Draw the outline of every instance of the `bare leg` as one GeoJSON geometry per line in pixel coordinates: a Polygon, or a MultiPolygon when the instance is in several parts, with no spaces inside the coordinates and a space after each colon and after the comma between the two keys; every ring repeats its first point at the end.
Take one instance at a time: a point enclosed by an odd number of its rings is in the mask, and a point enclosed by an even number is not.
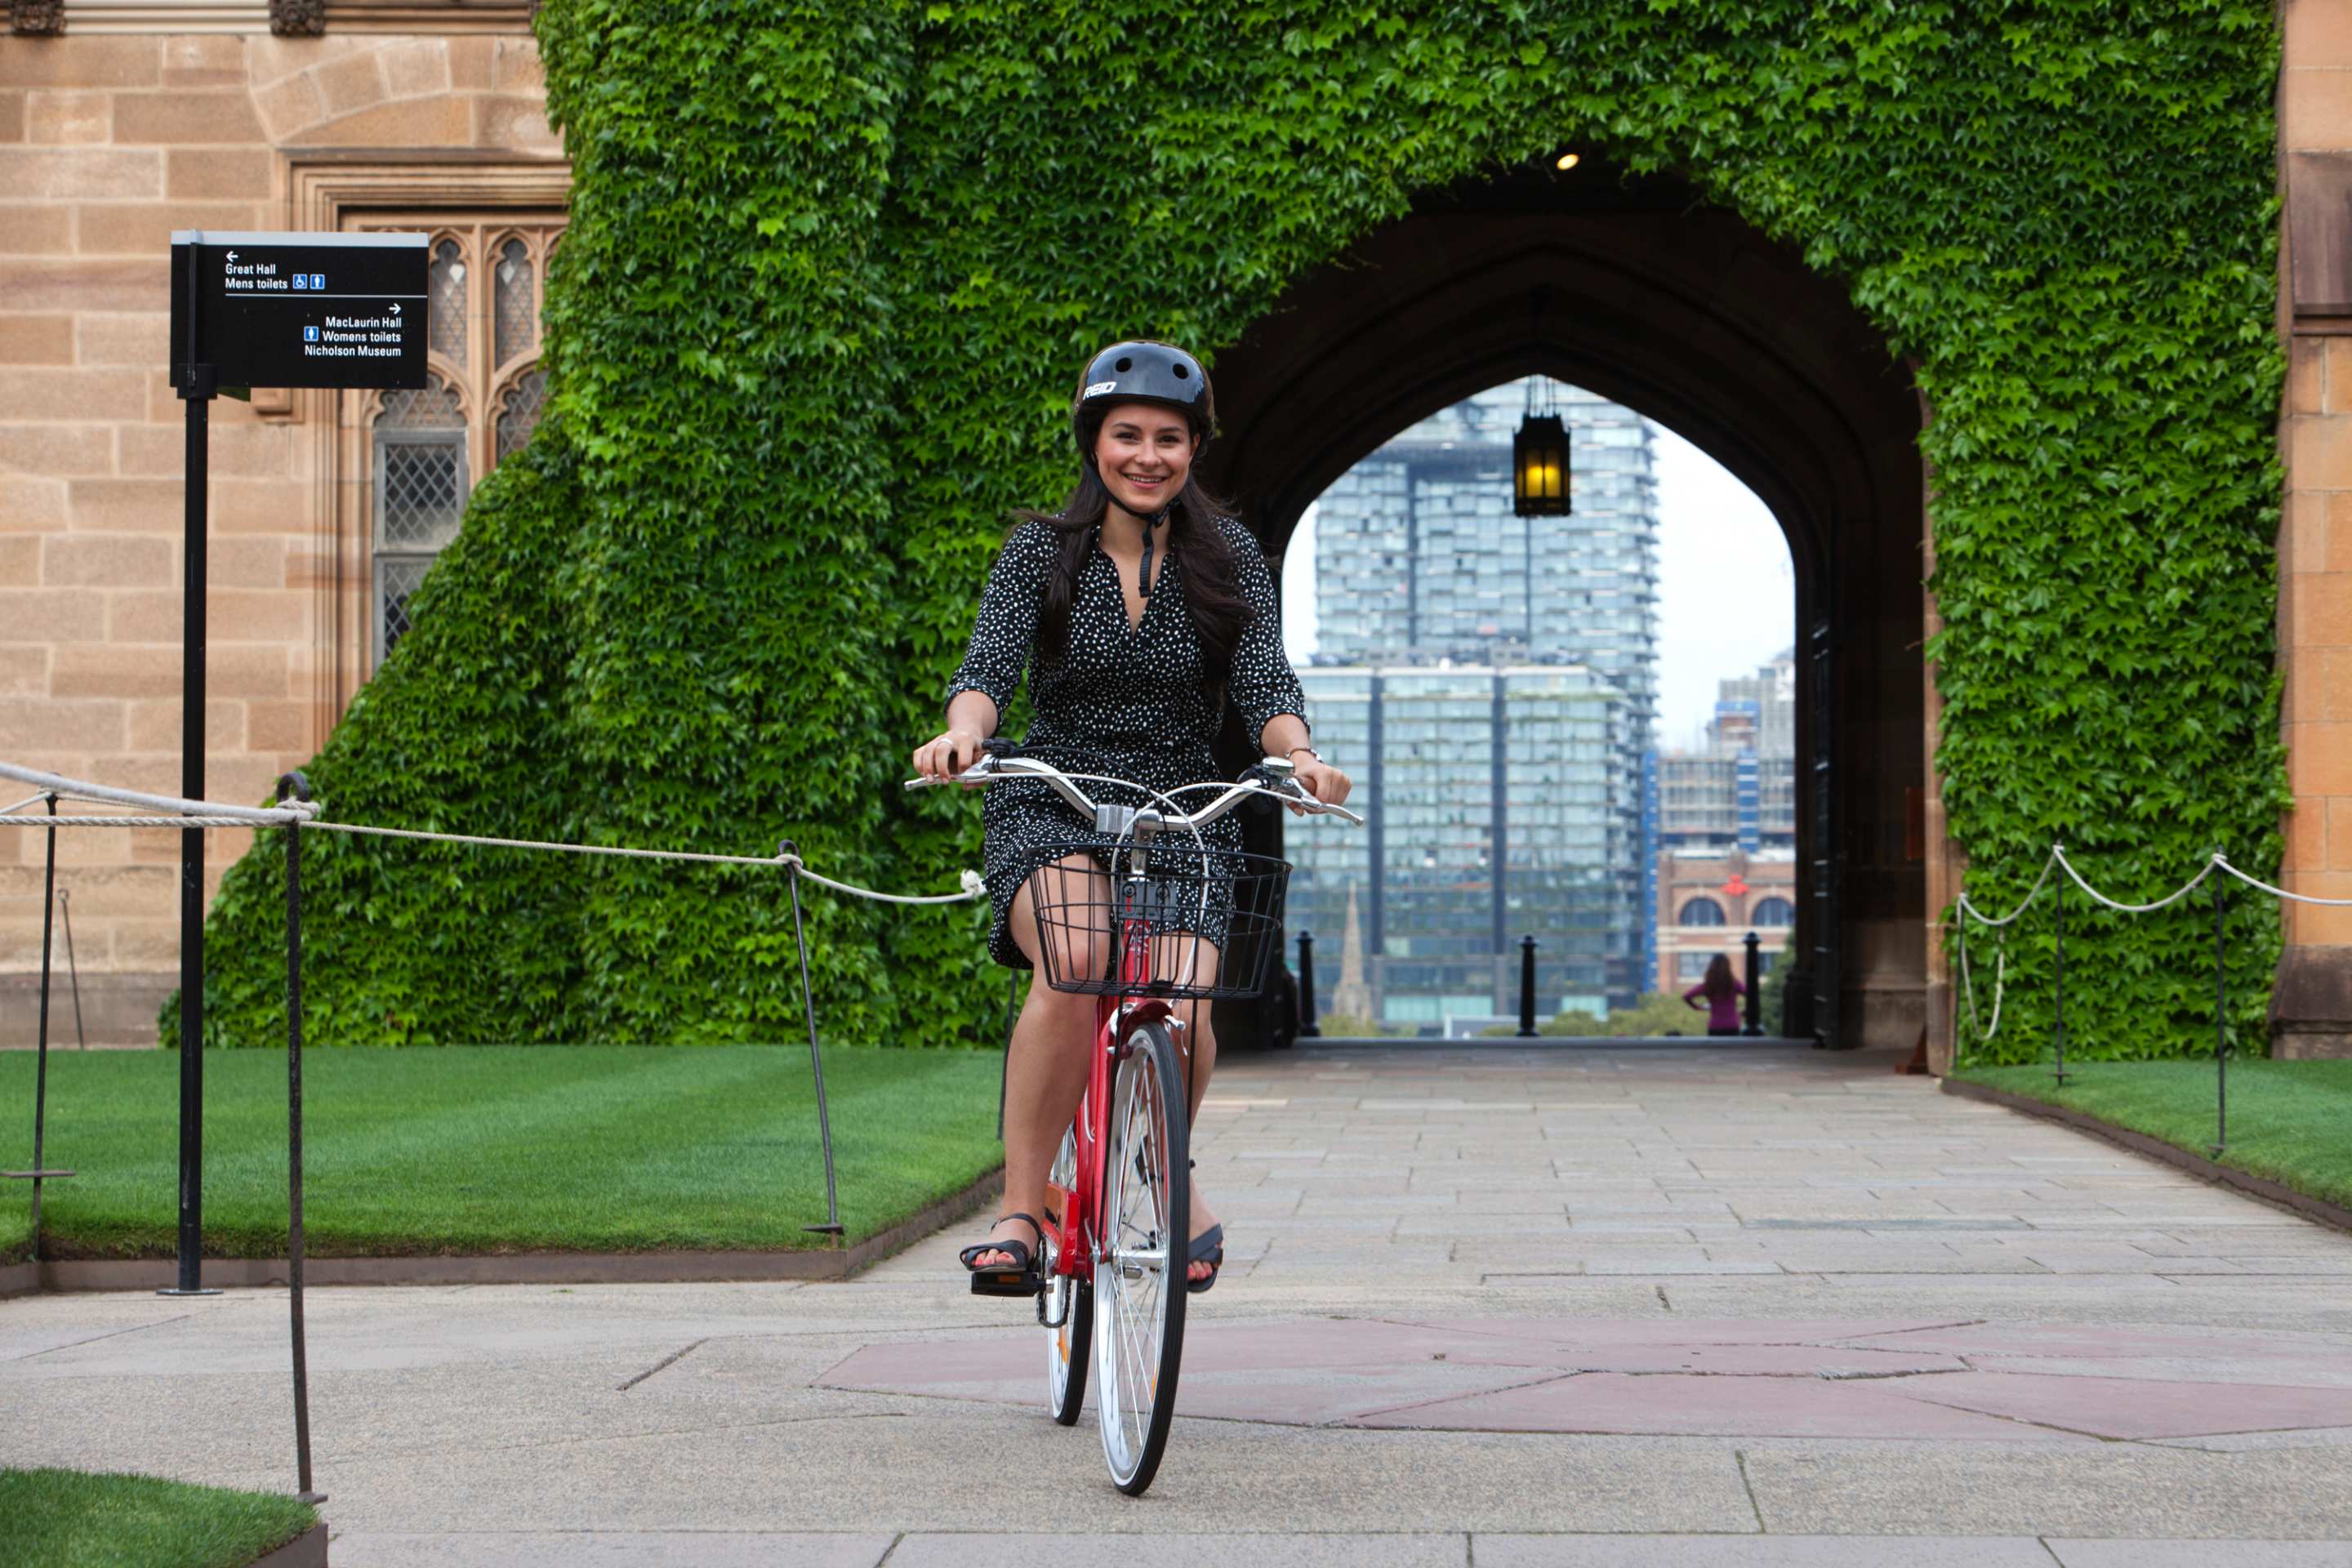
{"type": "MultiPolygon", "coordinates": [[[[1006,1069],[1004,1123],[1006,1188],[990,1240],[1019,1240],[1035,1248],[1036,1239],[1025,1223],[1001,1217],[1024,1211],[1044,1220],[1049,1164],[1085,1091],[1095,1026],[1095,997],[1055,991],[1045,981],[1033,899],[1042,879],[1074,875],[1098,877],[1089,858],[1079,856],[1037,873],[1014,897],[1008,923],[1011,934],[1033,964],[1032,980],[1010,1042],[1006,1069]]],[[[1087,963],[1093,949],[1069,946],[1069,941],[1084,942],[1084,933],[1075,933],[1056,953],[1087,963]]],[[[1011,1266],[1010,1255],[993,1251],[978,1257],[982,1268],[1011,1266]]],[[[1074,894],[1104,906],[1108,894],[1074,894]]],[[[1063,903],[1063,898],[1048,891],[1049,903],[1063,903]]]]}
{"type": "MultiPolygon", "coordinates": [[[[1211,1007],[1205,1003],[1192,1005],[1191,1027],[1186,1031],[1192,1053],[1190,1110],[1193,1127],[1198,1125],[1199,1113],[1216,1062],[1217,1045],[1211,1019],[1211,1007]]],[[[1196,1173],[1192,1191],[1191,1233],[1197,1237],[1218,1222],[1203,1194],[1196,1173]]],[[[1188,1279],[1196,1281],[1209,1278],[1213,1271],[1209,1263],[1195,1261],[1188,1268],[1188,1279]]]]}
{"type": "MultiPolygon", "coordinates": [[[[1217,1046],[1208,1003],[1189,1003],[1179,1007],[1180,1017],[1187,1026],[1177,1037],[1191,1057],[1186,1069],[1189,1083],[1188,1110],[1194,1127],[1216,1064],[1217,1046]]],[[[1154,973],[1209,979],[1216,978],[1221,956],[1219,946],[1192,936],[1161,938],[1153,955],[1154,973]]],[[[1219,1221],[1202,1194],[1196,1172],[1192,1192],[1191,1235],[1198,1237],[1219,1221]]],[[[1207,1262],[1194,1262],[1188,1268],[1188,1279],[1197,1281],[1209,1278],[1213,1271],[1207,1262]]]]}

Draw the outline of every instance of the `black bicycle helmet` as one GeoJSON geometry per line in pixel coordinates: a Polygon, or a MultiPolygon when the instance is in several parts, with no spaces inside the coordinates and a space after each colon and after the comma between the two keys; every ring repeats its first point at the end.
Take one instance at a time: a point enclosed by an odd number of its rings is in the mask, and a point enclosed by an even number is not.
{"type": "Polygon", "coordinates": [[[1090,361],[1079,381],[1072,406],[1072,435],[1083,462],[1093,462],[1093,437],[1107,409],[1118,403],[1143,402],[1169,407],[1184,414],[1196,435],[1207,440],[1214,427],[1213,396],[1208,375],[1193,356],[1170,345],[1147,340],[1118,342],[1098,352],[1090,361]]]}

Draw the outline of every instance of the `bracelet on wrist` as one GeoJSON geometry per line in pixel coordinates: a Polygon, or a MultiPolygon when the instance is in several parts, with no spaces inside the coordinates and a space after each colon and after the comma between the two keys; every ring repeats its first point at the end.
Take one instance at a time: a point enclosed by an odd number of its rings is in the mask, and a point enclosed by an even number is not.
{"type": "Polygon", "coordinates": [[[1323,761],[1319,753],[1310,745],[1300,745],[1288,749],[1285,753],[1286,760],[1294,760],[1297,753],[1304,752],[1319,763],[1323,761]]]}

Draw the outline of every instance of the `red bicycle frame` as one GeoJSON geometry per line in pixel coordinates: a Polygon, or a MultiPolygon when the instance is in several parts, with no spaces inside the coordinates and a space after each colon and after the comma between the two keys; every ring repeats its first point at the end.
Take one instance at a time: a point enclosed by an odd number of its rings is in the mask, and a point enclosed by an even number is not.
{"type": "MultiPolygon", "coordinates": [[[[1104,1192],[1103,1144],[1107,1137],[1111,1074],[1135,1026],[1167,1019],[1174,1023],[1172,1010],[1165,1000],[1106,994],[1097,998],[1095,1047],[1090,1054],[1087,1085],[1071,1127],[1076,1157],[1072,1190],[1047,1189],[1060,1203],[1053,1272],[1090,1286],[1096,1263],[1103,1257],[1104,1238],[1097,1234],[1097,1212],[1104,1192]]],[[[1128,988],[1147,989],[1153,981],[1150,920],[1123,909],[1119,930],[1121,982],[1128,988]]],[[[1131,900],[1143,879],[1129,876],[1122,900],[1131,900]]]]}

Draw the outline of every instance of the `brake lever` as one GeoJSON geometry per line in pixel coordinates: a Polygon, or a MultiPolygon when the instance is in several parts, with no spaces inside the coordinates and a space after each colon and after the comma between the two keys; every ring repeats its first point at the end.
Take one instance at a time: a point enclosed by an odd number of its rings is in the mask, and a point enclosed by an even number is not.
{"type": "Polygon", "coordinates": [[[1003,771],[995,766],[996,755],[992,753],[983,755],[963,773],[948,778],[919,777],[904,781],[902,788],[909,790],[932,787],[945,787],[961,784],[968,785],[1003,775],[1003,771]]]}
{"type": "Polygon", "coordinates": [[[1336,815],[1356,826],[1362,826],[1365,819],[1360,815],[1340,805],[1322,802],[1312,795],[1294,775],[1285,781],[1288,788],[1276,787],[1270,792],[1283,800],[1303,805],[1307,815],[1336,815]]]}

